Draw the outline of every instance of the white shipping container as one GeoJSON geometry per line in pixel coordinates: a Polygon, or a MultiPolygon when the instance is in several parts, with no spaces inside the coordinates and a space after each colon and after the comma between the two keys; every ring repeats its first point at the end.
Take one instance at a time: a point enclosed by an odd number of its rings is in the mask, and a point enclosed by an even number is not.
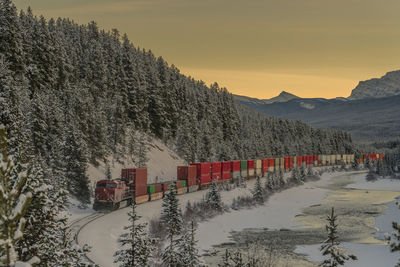
{"type": "Polygon", "coordinates": [[[260,160],[255,160],[255,169],[262,169],[262,161],[260,160]]]}
{"type": "Polygon", "coordinates": [[[281,158],[279,159],[280,163],[280,169],[283,170],[284,170],[284,158],[281,158]]]}
{"type": "Polygon", "coordinates": [[[240,177],[240,171],[236,171],[231,173],[232,174],[232,178],[235,179],[239,179],[240,177]]]}
{"type": "Polygon", "coordinates": [[[254,177],[255,173],[254,169],[249,169],[248,171],[248,175],[249,179],[250,177],[254,177]]]}

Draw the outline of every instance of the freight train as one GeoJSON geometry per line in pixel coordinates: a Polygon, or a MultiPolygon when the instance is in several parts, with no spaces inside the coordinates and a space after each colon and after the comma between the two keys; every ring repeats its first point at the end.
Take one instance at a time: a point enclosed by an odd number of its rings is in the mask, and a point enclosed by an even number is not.
{"type": "Polygon", "coordinates": [[[126,201],[128,205],[134,200],[138,204],[163,198],[165,194],[169,191],[170,185],[174,184],[178,194],[188,193],[203,189],[208,187],[213,180],[219,183],[232,183],[241,179],[246,180],[257,176],[261,177],[265,176],[269,173],[279,171],[287,172],[296,167],[305,166],[329,166],[352,163],[356,160],[362,164],[368,159],[372,161],[381,160],[385,154],[364,154],[360,158],[356,159],[354,155],[311,155],[249,160],[216,162],[193,163],[188,166],[177,166],[177,180],[153,184],[148,184],[146,168],[134,168],[122,169],[120,178],[109,180],[101,180],[96,183],[95,196],[93,210],[111,209],[115,209],[119,208],[121,202],[126,201]]]}

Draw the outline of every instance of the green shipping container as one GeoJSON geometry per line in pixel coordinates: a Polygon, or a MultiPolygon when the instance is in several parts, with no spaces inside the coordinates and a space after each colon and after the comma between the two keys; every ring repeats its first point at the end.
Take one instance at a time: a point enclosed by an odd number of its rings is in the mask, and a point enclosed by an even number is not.
{"type": "Polygon", "coordinates": [[[180,180],[180,183],[181,187],[186,187],[187,185],[186,184],[186,180],[180,180]]]}
{"type": "Polygon", "coordinates": [[[244,160],[240,161],[240,170],[242,171],[247,170],[248,166],[247,168],[247,160],[244,160]]]}
{"type": "Polygon", "coordinates": [[[156,192],[156,186],[154,185],[148,185],[147,188],[147,192],[151,194],[157,193],[156,192]]]}

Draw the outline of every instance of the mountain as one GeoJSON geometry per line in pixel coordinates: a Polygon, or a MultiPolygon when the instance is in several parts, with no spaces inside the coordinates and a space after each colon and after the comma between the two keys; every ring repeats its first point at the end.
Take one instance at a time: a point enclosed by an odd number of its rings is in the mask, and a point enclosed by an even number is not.
{"type": "Polygon", "coordinates": [[[293,99],[298,99],[299,97],[293,94],[289,93],[285,91],[282,91],[279,95],[270,99],[268,99],[262,100],[266,103],[269,104],[279,102],[286,102],[293,99]]]}
{"type": "Polygon", "coordinates": [[[383,98],[371,98],[355,100],[331,99],[318,98],[304,99],[293,99],[284,103],[261,104],[257,101],[251,101],[241,102],[239,98],[235,98],[238,102],[265,114],[293,120],[300,120],[309,123],[314,126],[318,127],[342,129],[350,132],[355,139],[360,140],[370,140],[386,138],[398,137],[400,130],[400,96],[394,96],[383,98]]]}
{"type": "Polygon", "coordinates": [[[360,81],[356,88],[352,90],[352,92],[348,99],[353,100],[371,98],[379,98],[392,96],[396,95],[400,95],[400,70],[389,72],[380,78],[375,78],[368,80],[364,81],[360,81]]]}

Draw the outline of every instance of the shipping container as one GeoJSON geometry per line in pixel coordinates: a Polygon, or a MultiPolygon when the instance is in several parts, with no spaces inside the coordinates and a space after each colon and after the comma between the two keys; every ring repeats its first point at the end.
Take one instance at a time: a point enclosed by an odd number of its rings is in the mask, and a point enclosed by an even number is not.
{"type": "Polygon", "coordinates": [[[271,159],[268,159],[268,171],[270,172],[274,172],[275,170],[275,163],[273,158],[269,158],[271,159]]]}
{"type": "Polygon", "coordinates": [[[263,159],[262,162],[262,170],[264,177],[265,175],[268,171],[268,159],[263,159]]]}
{"type": "Polygon", "coordinates": [[[135,184],[143,184],[147,185],[147,168],[130,168],[126,169],[122,169],[121,172],[121,178],[135,184]]]}
{"type": "Polygon", "coordinates": [[[256,160],[255,161],[255,175],[261,177],[263,172],[262,165],[262,160],[258,159],[256,160]]]}
{"type": "Polygon", "coordinates": [[[314,166],[318,166],[319,162],[318,161],[318,155],[315,155],[313,156],[314,166]]]}
{"type": "Polygon", "coordinates": [[[140,184],[136,185],[131,185],[131,189],[133,193],[135,196],[139,196],[146,195],[147,193],[147,185],[143,184],[140,184]]]}
{"type": "Polygon", "coordinates": [[[197,178],[197,183],[204,184],[209,184],[211,181],[211,164],[209,163],[194,163],[190,165],[192,165],[196,166],[197,170],[196,172],[197,178]]]}
{"type": "Polygon", "coordinates": [[[243,178],[247,178],[248,176],[248,171],[247,164],[248,164],[247,160],[243,160],[241,161],[240,162],[240,169],[241,177],[243,178]]]}
{"type": "Polygon", "coordinates": [[[148,185],[147,188],[147,193],[152,194],[156,193],[155,186],[156,185],[148,185]]]}
{"type": "Polygon", "coordinates": [[[289,168],[292,169],[294,168],[295,164],[295,158],[293,157],[289,157],[289,168]]]}
{"type": "Polygon", "coordinates": [[[136,204],[140,204],[143,203],[148,202],[149,198],[149,195],[147,194],[144,195],[135,197],[135,200],[136,204]]]}
{"type": "Polygon", "coordinates": [[[248,176],[248,178],[254,178],[255,176],[255,161],[253,160],[247,160],[248,176]]]}
{"type": "Polygon", "coordinates": [[[156,193],[150,194],[150,200],[152,201],[160,199],[162,199],[163,195],[163,193],[161,192],[156,193]]]}
{"type": "Polygon", "coordinates": [[[182,187],[177,189],[177,194],[179,195],[187,193],[187,187],[182,187]]]}
{"type": "Polygon", "coordinates": [[[279,163],[280,165],[279,164],[280,170],[284,170],[284,158],[282,157],[283,158],[279,158],[279,163]]]}
{"type": "Polygon", "coordinates": [[[229,161],[225,162],[222,162],[222,178],[223,180],[227,180],[231,179],[231,162],[229,161]]]}
{"type": "Polygon", "coordinates": [[[331,164],[334,165],[336,164],[336,157],[338,156],[334,155],[331,155],[331,164]]]}
{"type": "Polygon", "coordinates": [[[240,174],[241,162],[239,161],[232,161],[231,164],[231,175],[232,179],[236,181],[240,178],[240,174]]]}
{"type": "Polygon", "coordinates": [[[218,181],[222,179],[222,168],[221,170],[222,165],[221,162],[212,162],[211,165],[212,180],[214,180],[218,181]]]}
{"type": "Polygon", "coordinates": [[[284,157],[284,169],[287,170],[289,169],[290,162],[289,161],[289,157],[284,157]]]}
{"type": "Polygon", "coordinates": [[[303,157],[301,156],[296,156],[296,165],[297,167],[301,167],[302,165],[303,159],[302,161],[303,157]]]}
{"type": "Polygon", "coordinates": [[[247,160],[247,168],[250,169],[255,169],[255,160],[247,160]]]}

